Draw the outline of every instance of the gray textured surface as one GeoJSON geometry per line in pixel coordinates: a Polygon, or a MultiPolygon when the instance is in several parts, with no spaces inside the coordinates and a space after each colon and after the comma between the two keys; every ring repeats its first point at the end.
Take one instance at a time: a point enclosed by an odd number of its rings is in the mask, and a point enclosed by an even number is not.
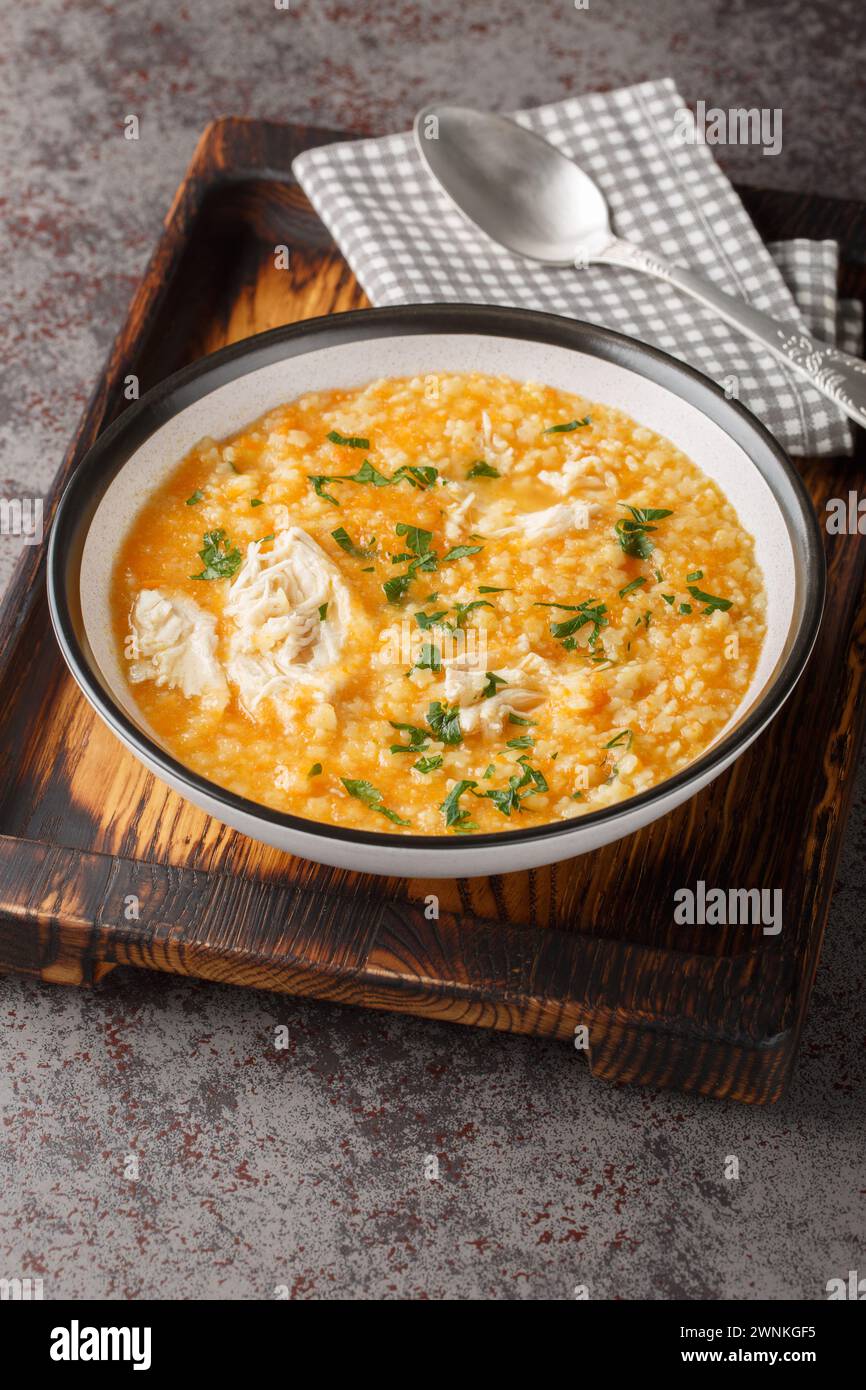
{"type": "MultiPolygon", "coordinates": [[[[128,972],[89,995],[7,978],[0,986],[0,1275],[43,1275],[46,1297],[266,1297],[285,1284],[298,1296],[566,1298],[583,1282],[594,1297],[822,1297],[827,1279],[866,1266],[863,1163],[864,963],[862,908],[866,886],[866,782],[862,776],[795,1083],[785,1106],[763,1112],[593,1084],[567,1047],[128,972]],[[740,1158],[740,1182],[723,1180],[726,1155],[740,1158]],[[423,1177],[428,1154],[440,1156],[439,1182],[423,1177]],[[288,1025],[291,1048],[275,1050],[275,1025],[288,1025]],[[139,1155],[139,1180],[123,1177],[128,1154],[139,1155]]],[[[203,125],[216,114],[247,114],[380,130],[404,126],[417,104],[446,95],[511,107],[672,72],[688,101],[783,108],[784,148],[775,160],[746,147],[725,152],[726,167],[745,182],[863,196],[863,7],[854,3],[727,4],[590,0],[588,13],[563,0],[527,4],[291,2],[286,15],[263,0],[158,0],[136,7],[58,0],[23,6],[2,0],[6,46],[0,95],[3,242],[12,253],[0,292],[4,371],[0,396],[0,488],[5,496],[43,489],[51,478],[203,125]],[[141,116],[142,140],[124,142],[120,125],[129,112],[141,116]]],[[[0,577],[9,574],[15,546],[1,540],[0,577]]]]}

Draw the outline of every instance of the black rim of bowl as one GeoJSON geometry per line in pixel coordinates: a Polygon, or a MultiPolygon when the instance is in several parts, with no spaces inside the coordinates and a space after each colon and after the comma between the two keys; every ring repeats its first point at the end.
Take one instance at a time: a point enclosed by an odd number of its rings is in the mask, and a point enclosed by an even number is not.
{"type": "Polygon", "coordinates": [[[793,689],[807,661],[819,629],[825,593],[825,563],[818,524],[806,488],[778,442],[752,414],[701,373],[658,350],[613,331],[586,322],[528,310],[475,305],[421,304],[354,312],[308,320],[263,333],[219,351],[173,374],[144,395],[105,430],[78,466],[64,491],[52,526],[47,561],[47,581],[51,619],[64,657],[82,691],[116,734],[162,772],[210,800],[272,827],[375,848],[451,850],[457,855],[482,847],[552,839],[614,822],[675,793],[734,758],[774,716],[793,689]],[[87,530],[105,490],[127,460],[154,431],[196,400],[227,383],[274,362],[332,346],[375,338],[440,333],[512,338],[575,350],[615,363],[667,389],[701,411],[739,444],[770,487],[788,528],[795,560],[794,639],[758,702],[724,739],[672,777],[619,803],[576,817],[527,828],[468,835],[403,835],[338,826],[277,811],[233,793],[184,766],[141,731],[108,694],[95,662],[86,652],[79,592],[80,563],[87,530]],[[788,482],[790,497],[779,498],[779,477],[788,482]]]}

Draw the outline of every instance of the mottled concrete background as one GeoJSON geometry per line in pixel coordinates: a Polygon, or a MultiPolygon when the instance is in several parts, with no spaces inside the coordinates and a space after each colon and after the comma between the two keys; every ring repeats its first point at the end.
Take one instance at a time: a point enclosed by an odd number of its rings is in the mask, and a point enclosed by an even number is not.
{"type": "MultiPolygon", "coordinates": [[[[90,995],[8,979],[0,987],[2,1122],[0,1129],[0,1276],[43,1276],[46,1297],[268,1298],[282,1284],[300,1297],[569,1298],[580,1283],[596,1298],[824,1297],[827,1279],[865,1268],[863,1152],[864,986],[863,905],[866,882],[866,781],[862,778],[796,1079],[785,1106],[764,1112],[594,1084],[567,1047],[129,972],[90,995]],[[740,1159],[740,1181],[723,1180],[726,1155],[740,1159]],[[425,1180],[425,1157],[439,1155],[440,1181],[425,1180]],[[287,1025],[290,1049],[275,1050],[274,1028],[287,1025]],[[123,1176],[128,1154],[138,1155],[139,1180],[123,1176]]],[[[745,182],[863,197],[866,154],[862,137],[865,42],[862,4],[594,0],[581,12],[568,0],[436,0],[428,4],[293,0],[283,14],[268,0],[151,0],[145,5],[63,0],[3,4],[0,104],[4,265],[0,490],[5,496],[44,490],[52,476],[204,123],[228,113],[384,130],[405,126],[418,104],[447,95],[490,106],[516,106],[672,73],[689,102],[783,108],[784,150],[774,159],[748,148],[724,151],[726,168],[745,182]],[[121,139],[122,119],[140,115],[140,142],[121,139]]],[[[0,577],[8,574],[15,548],[1,541],[0,577]]]]}

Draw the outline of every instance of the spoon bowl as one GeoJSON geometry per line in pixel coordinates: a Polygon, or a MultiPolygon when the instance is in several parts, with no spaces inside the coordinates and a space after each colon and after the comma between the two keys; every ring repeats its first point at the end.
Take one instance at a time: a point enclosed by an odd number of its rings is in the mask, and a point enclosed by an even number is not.
{"type": "Polygon", "coordinates": [[[572,161],[542,137],[508,119],[458,106],[435,104],[422,109],[414,120],[414,136],[420,156],[459,212],[483,232],[517,254],[538,261],[565,267],[609,242],[612,237],[606,201],[595,183],[572,161]]]}

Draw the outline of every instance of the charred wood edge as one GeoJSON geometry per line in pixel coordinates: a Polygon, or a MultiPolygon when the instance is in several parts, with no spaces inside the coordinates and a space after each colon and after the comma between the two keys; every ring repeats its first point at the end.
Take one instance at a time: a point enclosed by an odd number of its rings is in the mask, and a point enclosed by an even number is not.
{"type": "Polygon", "coordinates": [[[284,990],[375,1004],[376,992],[494,1005],[510,1013],[534,1015],[562,1016],[556,1034],[569,1037],[580,1022],[601,1029],[639,1023],[642,1029],[717,1042],[723,1039],[750,1047],[771,1045],[794,1024],[797,1010],[796,963],[782,947],[762,947],[734,957],[700,956],[551,930],[532,933],[497,921],[442,912],[437,920],[426,919],[423,904],[384,900],[374,895],[327,894],[300,888],[48,845],[0,835],[0,962],[11,968],[44,975],[78,963],[85,983],[90,967],[123,964],[213,978],[205,963],[217,964],[222,978],[284,990]],[[127,920],[129,898],[137,899],[137,919],[127,920]],[[304,929],[311,921],[318,925],[315,940],[304,929]]]}

